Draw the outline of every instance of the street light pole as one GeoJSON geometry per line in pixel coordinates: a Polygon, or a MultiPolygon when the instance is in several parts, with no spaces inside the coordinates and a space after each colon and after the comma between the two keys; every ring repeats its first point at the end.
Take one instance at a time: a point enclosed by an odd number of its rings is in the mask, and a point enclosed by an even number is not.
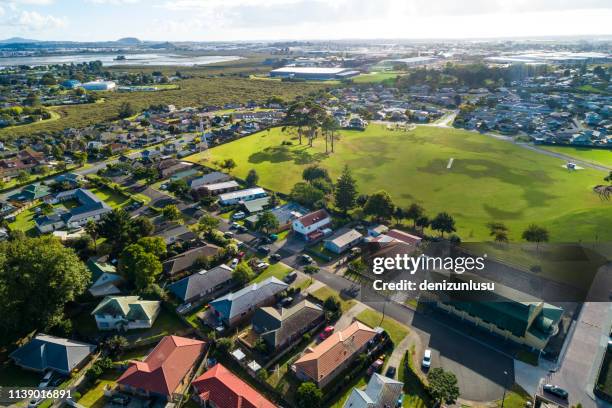
{"type": "Polygon", "coordinates": [[[502,399],[501,408],[504,408],[504,403],[506,394],[507,384],[507,378],[508,374],[506,370],[504,370],[504,384],[503,389],[504,387],[503,395],[502,399]]]}

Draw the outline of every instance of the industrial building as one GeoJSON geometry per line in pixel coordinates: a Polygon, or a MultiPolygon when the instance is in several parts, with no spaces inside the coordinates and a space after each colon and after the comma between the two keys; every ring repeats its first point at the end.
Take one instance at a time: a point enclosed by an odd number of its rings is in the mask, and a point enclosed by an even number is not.
{"type": "Polygon", "coordinates": [[[112,90],[116,87],[116,83],[112,81],[91,81],[93,82],[88,82],[81,85],[83,89],[90,91],[107,91],[112,90]]]}
{"type": "Polygon", "coordinates": [[[336,68],[322,67],[283,67],[270,71],[270,77],[281,78],[287,78],[307,80],[342,80],[354,77],[360,74],[360,72],[349,68],[335,67],[336,68]]]}
{"type": "Polygon", "coordinates": [[[436,57],[422,56],[418,56],[416,57],[403,58],[395,59],[390,59],[382,61],[381,64],[394,66],[397,65],[404,65],[408,67],[424,66],[433,64],[439,61],[436,57]]]}

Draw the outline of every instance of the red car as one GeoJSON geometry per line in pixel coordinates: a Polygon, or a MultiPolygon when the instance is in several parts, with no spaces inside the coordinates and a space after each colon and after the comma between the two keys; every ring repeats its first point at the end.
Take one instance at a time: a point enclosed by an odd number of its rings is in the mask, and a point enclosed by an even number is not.
{"type": "Polygon", "coordinates": [[[334,331],[335,330],[334,326],[327,326],[320,334],[319,336],[320,340],[324,340],[330,336],[334,331]]]}
{"type": "Polygon", "coordinates": [[[245,256],[245,252],[240,252],[237,254],[237,258],[239,259],[241,259],[245,256]]]}

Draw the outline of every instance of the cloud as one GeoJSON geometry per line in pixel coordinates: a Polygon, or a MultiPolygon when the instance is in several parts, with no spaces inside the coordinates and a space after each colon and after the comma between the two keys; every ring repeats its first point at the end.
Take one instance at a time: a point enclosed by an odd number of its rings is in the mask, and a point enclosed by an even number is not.
{"type": "Polygon", "coordinates": [[[8,1],[0,1],[0,3],[11,3],[19,5],[50,5],[54,3],[54,0],[12,0],[8,1]]]}
{"type": "Polygon", "coordinates": [[[26,31],[43,31],[66,27],[67,22],[65,18],[41,14],[35,11],[21,11],[20,13],[9,18],[5,23],[9,25],[18,27],[26,31]]]}
{"type": "Polygon", "coordinates": [[[139,0],[85,0],[89,3],[95,4],[116,5],[133,4],[138,3],[141,1],[139,0]]]}

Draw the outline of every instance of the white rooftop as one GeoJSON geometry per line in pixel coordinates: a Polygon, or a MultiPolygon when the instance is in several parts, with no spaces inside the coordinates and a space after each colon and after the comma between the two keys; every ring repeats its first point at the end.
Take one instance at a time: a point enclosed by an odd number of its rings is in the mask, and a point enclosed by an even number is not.
{"type": "Polygon", "coordinates": [[[348,68],[336,67],[282,67],[271,71],[273,72],[288,73],[301,73],[324,74],[338,74],[348,70],[348,68]]]}

